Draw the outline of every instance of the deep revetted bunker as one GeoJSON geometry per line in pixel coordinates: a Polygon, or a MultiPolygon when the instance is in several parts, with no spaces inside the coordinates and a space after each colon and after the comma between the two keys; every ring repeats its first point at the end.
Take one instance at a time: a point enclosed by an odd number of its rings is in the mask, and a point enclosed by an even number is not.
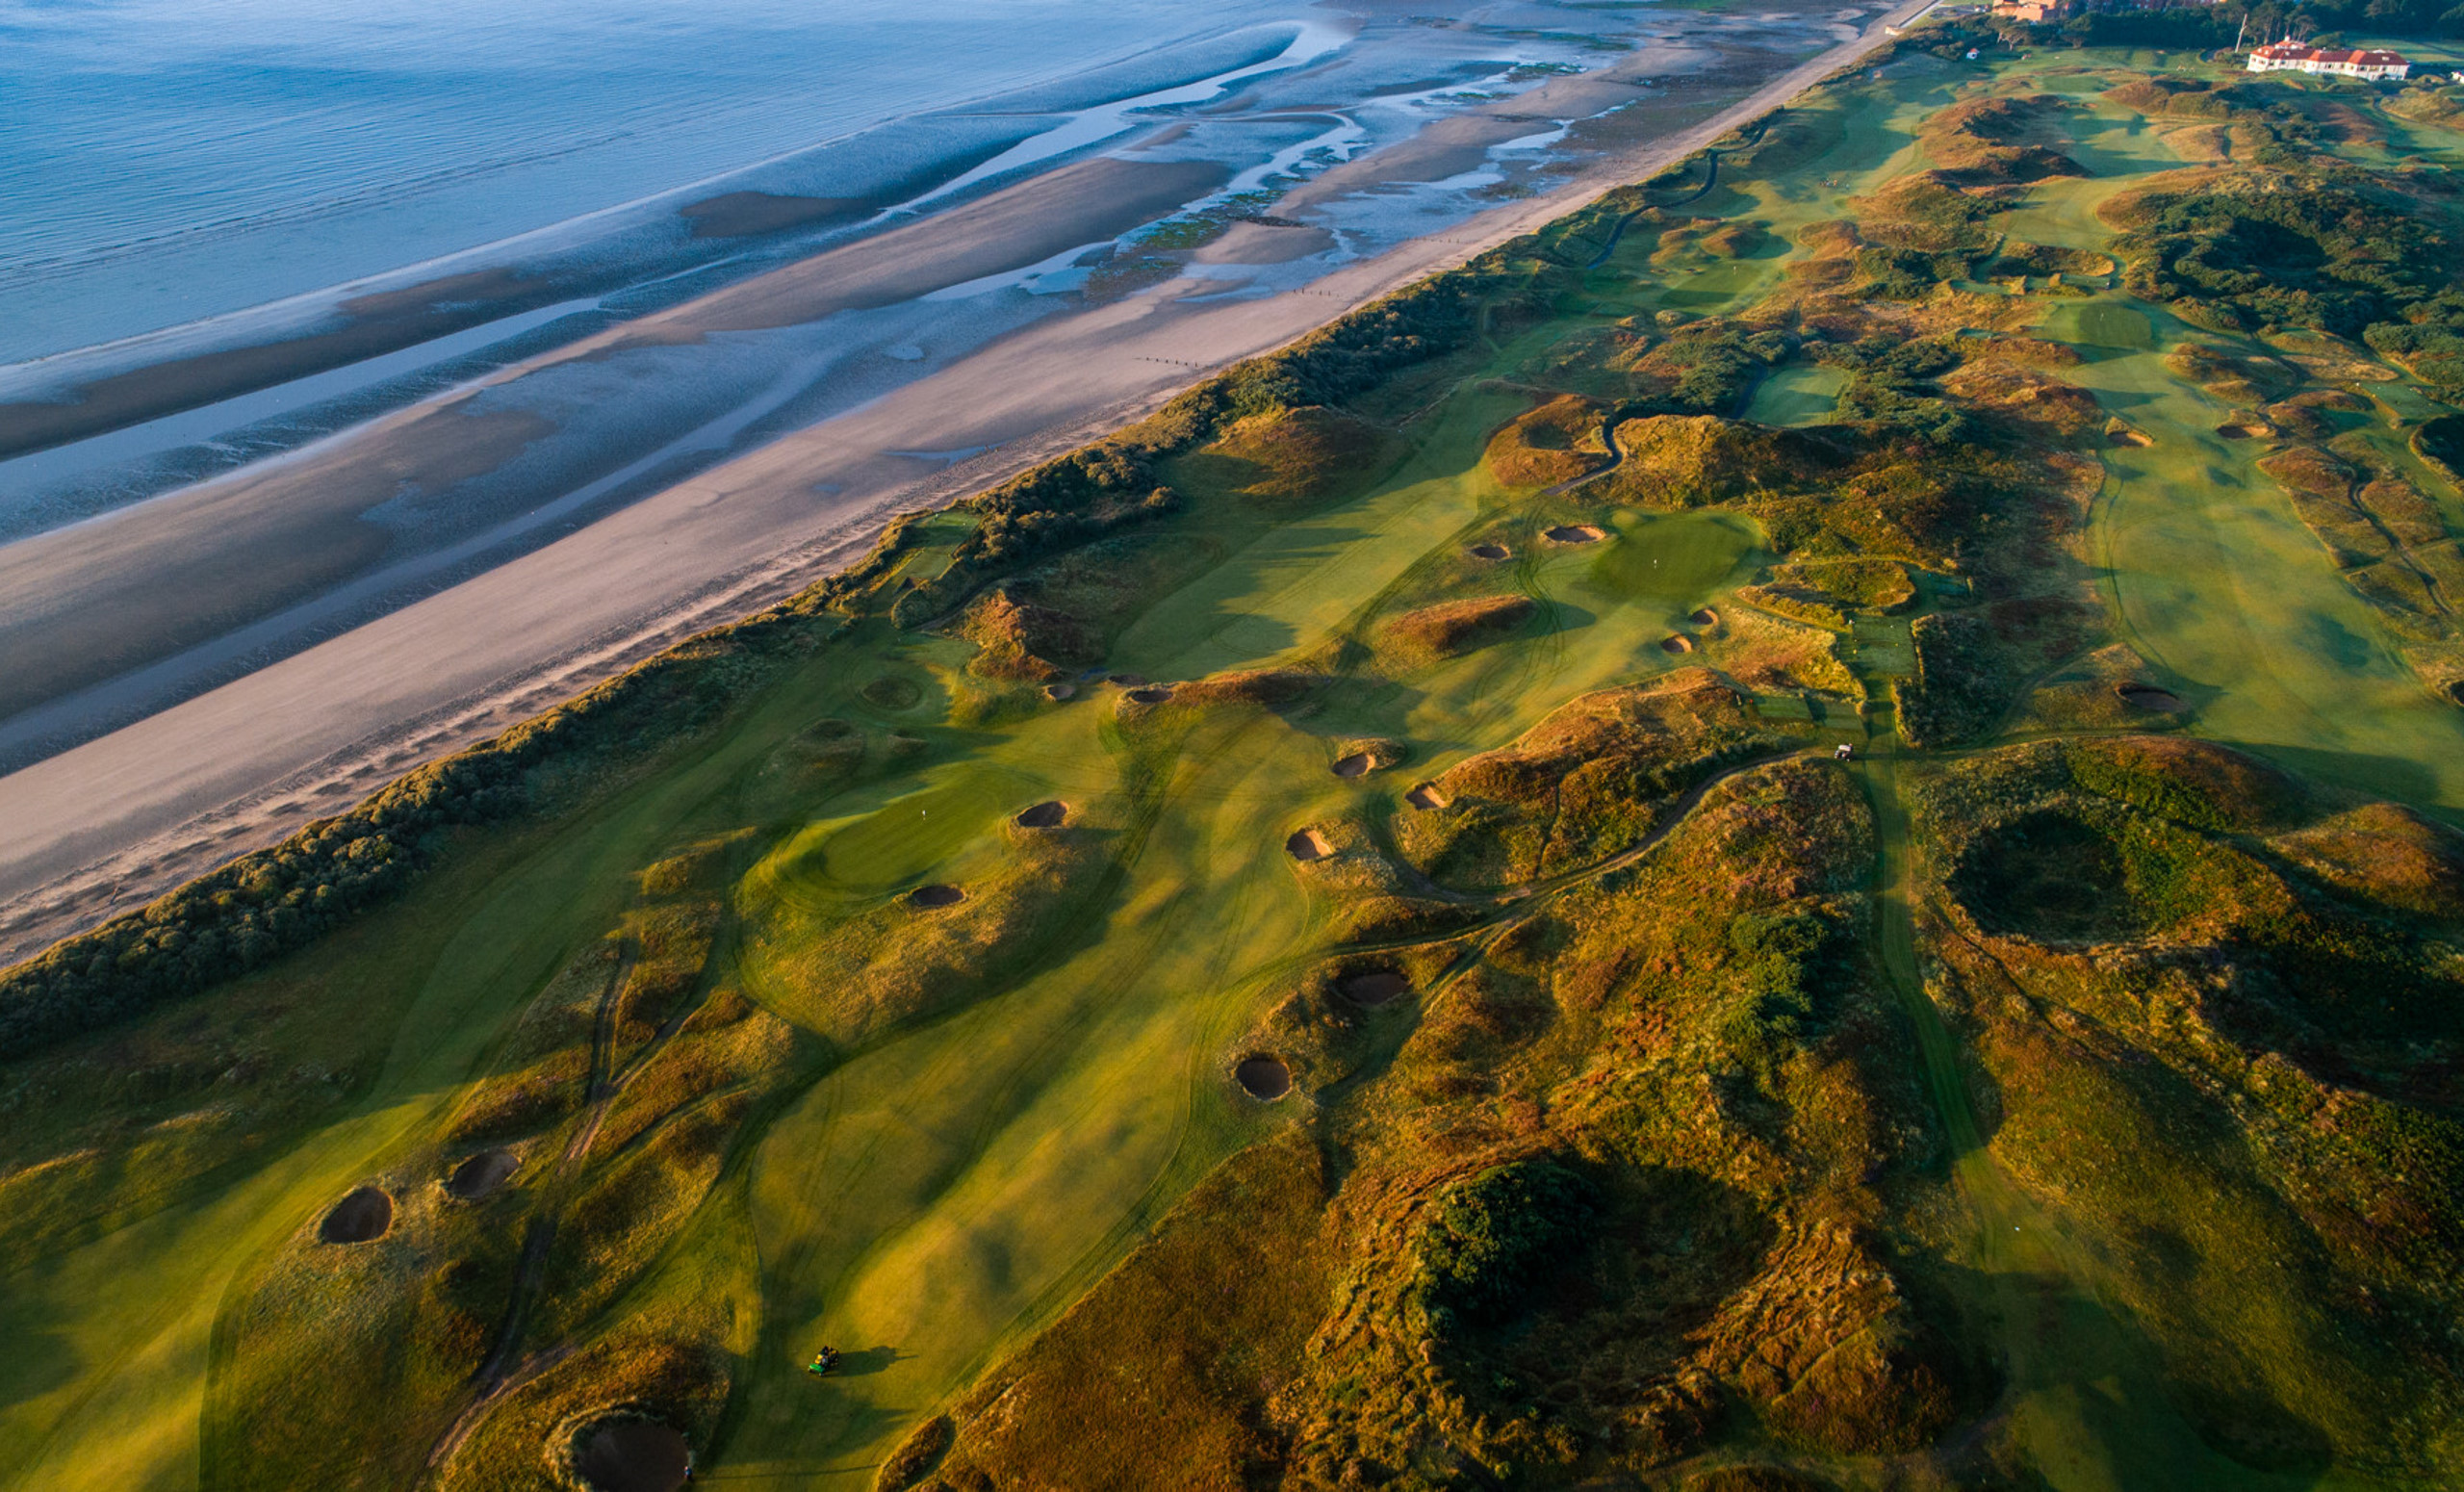
{"type": "Polygon", "coordinates": [[[964,893],[959,887],[943,884],[932,884],[917,887],[909,893],[908,899],[912,905],[922,908],[942,908],[958,904],[964,899],[964,893]]]}
{"type": "Polygon", "coordinates": [[[1302,829],[1290,836],[1285,842],[1286,851],[1294,860],[1306,862],[1321,860],[1332,853],[1331,843],[1316,829],[1302,829]]]}
{"type": "Polygon", "coordinates": [[[1343,994],[1356,1005],[1373,1008],[1387,1004],[1411,990],[1409,980],[1400,971],[1393,969],[1375,969],[1353,974],[1343,979],[1339,987],[1343,994]]]}
{"type": "Polygon", "coordinates": [[[512,1152],[500,1147],[481,1151],[467,1158],[456,1167],[446,1184],[449,1194],[460,1200],[476,1200],[492,1195],[519,1170],[519,1162],[512,1152]]]}
{"type": "Polygon", "coordinates": [[[2117,687],[2118,697],[2126,705],[2139,709],[2160,712],[2178,712],[2188,709],[2188,704],[2172,692],[2158,686],[2141,683],[2124,683],[2117,687]]]}
{"type": "Polygon", "coordinates": [[[860,692],[866,702],[880,708],[897,710],[912,707],[922,699],[921,689],[911,681],[890,675],[884,675],[868,682],[860,692]]]}
{"type": "Polygon", "coordinates": [[[592,1492],[675,1492],[688,1483],[689,1451],[680,1433],[664,1424],[639,1419],[605,1420],[583,1432],[574,1469],[592,1492]]]}
{"type": "Polygon", "coordinates": [[[389,1194],[376,1186],[363,1186],[345,1196],[325,1217],[320,1226],[320,1239],[326,1244],[353,1244],[369,1242],[381,1238],[389,1231],[394,1214],[394,1201],[389,1194]]]}
{"type": "Polygon", "coordinates": [[[1061,800],[1048,800],[1029,808],[1016,814],[1014,821],[1019,828],[1043,829],[1057,827],[1063,824],[1066,817],[1066,807],[1061,800]]]}
{"type": "Polygon", "coordinates": [[[1356,779],[1367,775],[1375,765],[1373,757],[1367,753],[1352,753],[1338,759],[1331,768],[1335,776],[1346,779],[1356,779]]]}
{"type": "Polygon", "coordinates": [[[1254,1054],[1243,1059],[1236,1067],[1234,1076],[1240,1087],[1251,1097],[1270,1102],[1280,1098],[1290,1092],[1292,1085],[1289,1068],[1280,1058],[1267,1054],[1254,1054]]]}

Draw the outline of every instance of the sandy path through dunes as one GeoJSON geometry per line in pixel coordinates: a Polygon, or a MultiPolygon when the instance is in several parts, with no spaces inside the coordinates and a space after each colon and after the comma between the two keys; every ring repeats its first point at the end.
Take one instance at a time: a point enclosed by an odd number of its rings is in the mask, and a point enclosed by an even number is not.
{"type": "MultiPolygon", "coordinates": [[[[1647,147],[1597,162],[1561,191],[1493,209],[1440,237],[1417,240],[1289,293],[1252,300],[1193,300],[1221,286],[1184,281],[1148,296],[1040,322],[856,411],[820,423],[631,505],[555,543],[169,709],[0,779],[0,958],[18,957],[354,800],[398,772],[487,734],[687,633],[785,593],[859,553],[892,511],[948,500],[1135,417],[1204,373],[1284,343],[1354,305],[1559,217],[1614,185],[1643,178],[1881,46],[1931,0],[1915,0],[1696,127],[1647,147]],[[911,453],[998,448],[949,466],[911,453]]],[[[757,296],[734,301],[731,315],[777,314],[757,296]]]]}

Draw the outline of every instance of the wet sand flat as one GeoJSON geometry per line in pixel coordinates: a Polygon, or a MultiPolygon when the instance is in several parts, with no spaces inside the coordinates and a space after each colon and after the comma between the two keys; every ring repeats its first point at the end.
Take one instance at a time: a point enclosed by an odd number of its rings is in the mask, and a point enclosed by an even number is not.
{"type": "MultiPolygon", "coordinates": [[[[448,501],[456,486],[500,472],[554,426],[539,415],[500,408],[481,414],[468,396],[416,406],[286,458],[0,550],[0,653],[17,661],[0,677],[0,719],[172,655],[374,569],[512,518],[624,466],[635,449],[615,447],[594,468],[556,465],[492,502],[448,501]],[[426,497],[449,510],[413,528],[369,521],[371,510],[426,497]]],[[[1136,163],[1103,160],[1083,163],[565,347],[483,380],[493,390],[543,370],[660,342],[698,340],[709,331],[807,322],[844,309],[890,303],[1037,262],[1080,244],[1111,237],[1220,185],[1226,170],[1210,163],[1136,163]]],[[[686,430],[702,417],[689,408],[670,418],[686,430]]]]}
{"type": "Polygon", "coordinates": [[[1037,263],[1070,248],[1110,239],[1213,191],[1230,178],[1229,167],[1206,161],[1156,162],[1099,158],[1068,166],[984,198],[778,270],[631,322],[578,345],[578,352],[730,330],[753,330],[799,324],[840,310],[890,304],[976,278],[1037,263]]]}
{"type": "MultiPolygon", "coordinates": [[[[417,761],[483,736],[639,656],[639,644],[736,614],[854,556],[895,502],[934,501],[977,488],[1139,414],[1207,370],[1270,348],[1387,290],[1550,220],[1613,184],[1646,176],[1889,39],[1879,22],[1861,39],[1822,54],[1692,129],[1592,166],[1560,192],[1499,206],[1439,239],[1422,239],[1337,270],[1297,294],[1192,304],[1181,297],[1216,289],[1203,280],[1037,323],[859,409],[791,434],[448,590],[147,718],[0,779],[0,818],[13,829],[0,850],[0,957],[18,956],[354,799],[417,761]],[[1002,448],[942,473],[902,451],[1002,448]]],[[[722,294],[727,319],[809,312],[824,295],[861,293],[849,279],[802,266],[795,281],[722,294]]]]}
{"type": "Polygon", "coordinates": [[[346,447],[331,446],[96,520],[33,536],[0,550],[0,648],[13,661],[0,678],[0,719],[205,640],[243,621],[334,586],[382,561],[398,544],[396,533],[362,515],[398,497],[405,480],[441,485],[484,473],[513,458],[551,427],[537,416],[507,410],[476,415],[460,402],[424,410],[417,420],[384,425],[346,447]]]}
{"type": "Polygon", "coordinates": [[[459,274],[345,301],[338,307],[345,323],[325,332],[165,361],[82,385],[74,401],[0,401],[0,459],[65,443],[393,351],[556,301],[573,293],[569,286],[500,269],[459,274]]]}

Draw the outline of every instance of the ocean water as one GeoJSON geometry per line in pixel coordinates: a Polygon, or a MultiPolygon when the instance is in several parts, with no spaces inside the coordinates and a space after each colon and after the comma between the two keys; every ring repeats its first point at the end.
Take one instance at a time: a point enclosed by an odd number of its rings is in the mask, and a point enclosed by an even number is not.
{"type": "MultiPolygon", "coordinates": [[[[1286,0],[434,0],[412,7],[336,0],[0,0],[0,368],[230,318],[372,277],[459,268],[453,256],[543,231],[576,244],[623,227],[625,206],[696,186],[861,193],[949,152],[994,153],[1026,129],[992,117],[882,134],[886,122],[1025,93],[1033,110],[1066,109],[1206,76],[1281,49],[1307,12],[1286,0]],[[769,163],[780,183],[728,179],[769,163]]],[[[183,348],[132,349],[133,361],[183,348]]]]}

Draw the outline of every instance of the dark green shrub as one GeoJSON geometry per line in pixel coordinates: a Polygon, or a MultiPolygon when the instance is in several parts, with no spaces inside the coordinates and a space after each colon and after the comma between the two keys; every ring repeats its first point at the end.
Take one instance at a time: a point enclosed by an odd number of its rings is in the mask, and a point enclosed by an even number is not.
{"type": "Polygon", "coordinates": [[[1553,1162],[1534,1159],[1493,1168],[1452,1187],[1437,1203],[1420,1241],[1421,1270],[1418,1285],[1435,1322],[1457,1319],[1476,1324],[1493,1322],[1508,1315],[1543,1266],[1574,1249],[1595,1214],[1594,1194],[1588,1181],[1553,1162]]]}

